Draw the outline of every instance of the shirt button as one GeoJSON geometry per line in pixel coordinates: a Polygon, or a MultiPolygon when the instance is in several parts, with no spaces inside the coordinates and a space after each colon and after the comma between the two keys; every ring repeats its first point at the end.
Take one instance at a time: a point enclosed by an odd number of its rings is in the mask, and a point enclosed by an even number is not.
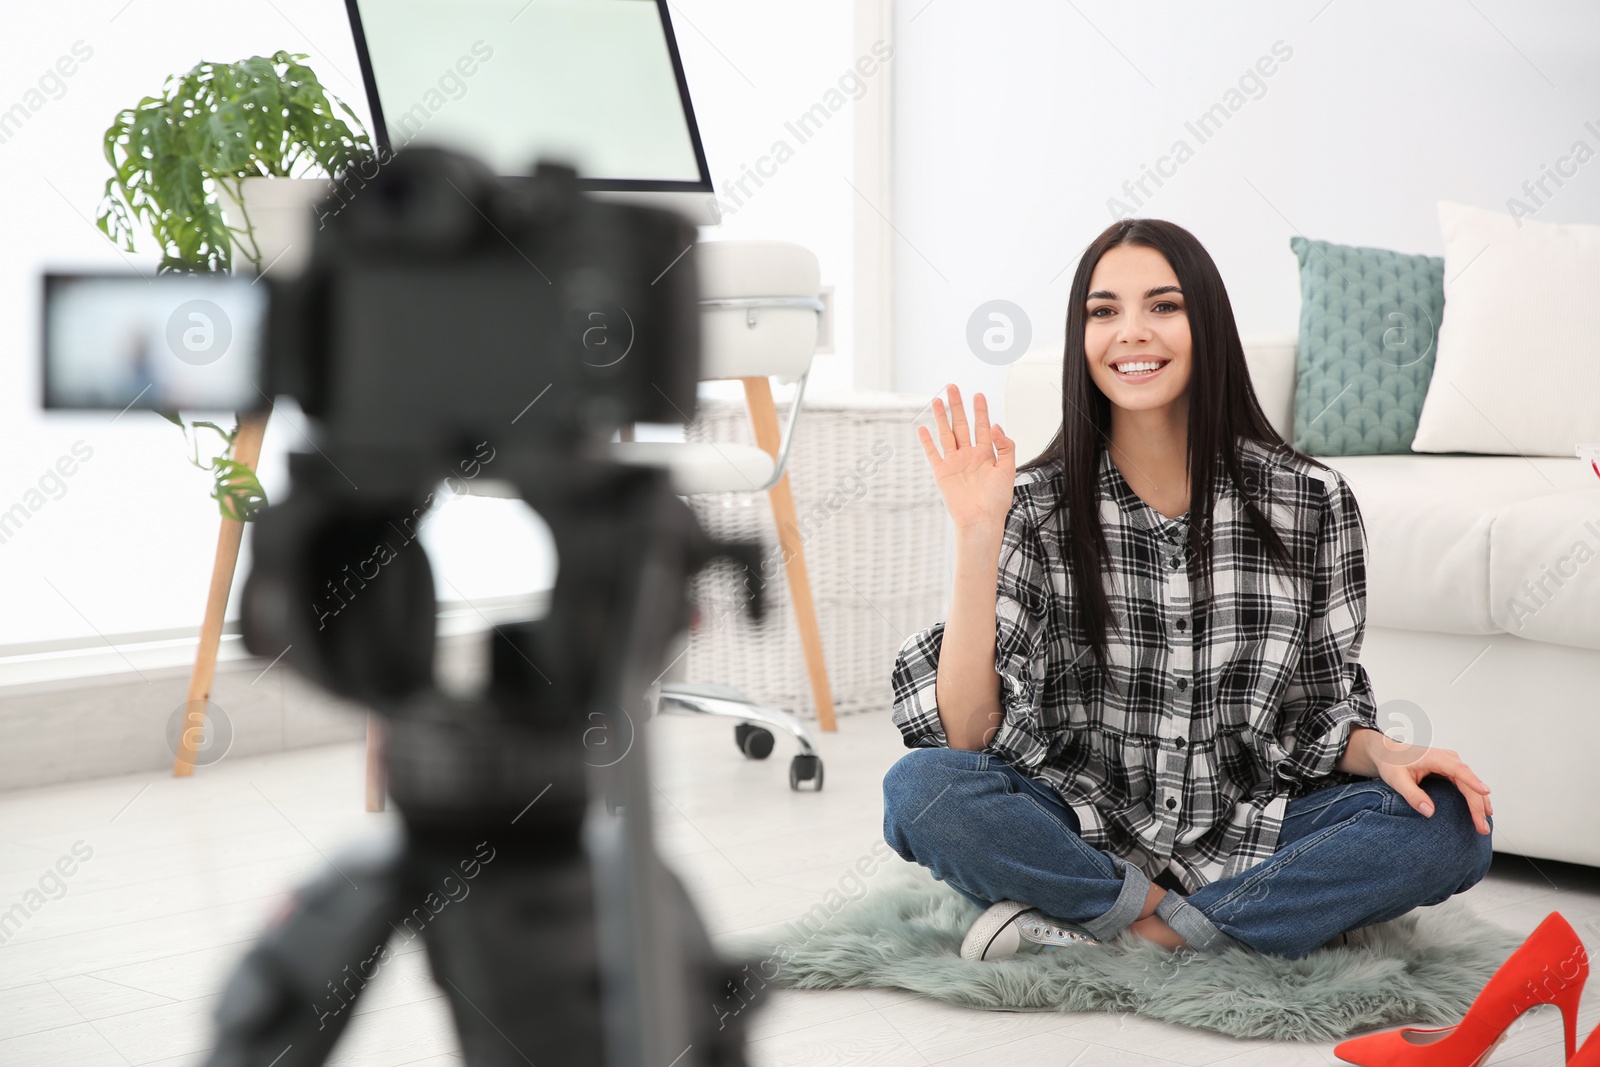
{"type": "Polygon", "coordinates": [[[1177,688],[1180,692],[1187,688],[1187,680],[1181,677],[1177,682],[1177,688]]]}
{"type": "Polygon", "coordinates": [[[1166,806],[1170,809],[1176,809],[1178,801],[1175,798],[1169,797],[1166,802],[1166,806]]]}
{"type": "Polygon", "coordinates": [[[1186,630],[1187,626],[1186,620],[1180,618],[1176,624],[1176,628],[1180,631],[1186,630]]]}
{"type": "Polygon", "coordinates": [[[1177,748],[1182,749],[1186,743],[1185,738],[1179,737],[1174,739],[1174,742],[1177,748]]]}
{"type": "Polygon", "coordinates": [[[1180,565],[1180,561],[1178,557],[1174,556],[1169,559],[1170,566],[1174,569],[1178,569],[1180,565]]]}

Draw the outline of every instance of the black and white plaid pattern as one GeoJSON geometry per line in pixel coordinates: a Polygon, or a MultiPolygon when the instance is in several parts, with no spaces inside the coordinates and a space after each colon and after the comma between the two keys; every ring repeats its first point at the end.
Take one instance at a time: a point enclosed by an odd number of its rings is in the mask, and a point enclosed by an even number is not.
{"type": "MultiPolygon", "coordinates": [[[[1354,725],[1378,728],[1369,677],[1357,658],[1366,627],[1365,530],[1355,498],[1342,476],[1246,440],[1240,443],[1246,485],[1235,488],[1216,459],[1214,598],[1210,604],[1192,605],[1187,516],[1168,520],[1136,495],[1102,447],[1097,497],[1111,558],[1106,597],[1122,631],[1108,626],[1109,663],[1121,694],[1109,688],[1082,636],[1071,631],[1067,610],[1072,589],[1059,522],[1042,528],[1063,484],[1058,472],[1034,470],[1019,475],[1003,541],[997,593],[997,654],[1004,719],[986,750],[1054,788],[1078,815],[1086,842],[1126,858],[1151,877],[1170,868],[1189,892],[1253,866],[1275,851],[1288,799],[1318,788],[1362,779],[1334,769],[1354,725]],[[1245,492],[1261,507],[1297,562],[1293,580],[1273,568],[1241,505],[1245,492]]],[[[947,745],[935,702],[935,682],[943,622],[907,639],[895,662],[893,719],[911,748],[947,745]]]]}

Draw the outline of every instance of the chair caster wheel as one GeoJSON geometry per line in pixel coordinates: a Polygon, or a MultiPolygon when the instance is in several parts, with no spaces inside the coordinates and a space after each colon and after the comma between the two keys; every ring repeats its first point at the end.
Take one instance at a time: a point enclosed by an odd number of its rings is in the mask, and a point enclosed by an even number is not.
{"type": "Polygon", "coordinates": [[[823,766],[820,756],[800,754],[794,757],[791,763],[789,776],[791,789],[799,791],[803,781],[814,781],[814,791],[821,791],[824,779],[823,766]]]}
{"type": "Polygon", "coordinates": [[[748,723],[740,723],[735,726],[735,739],[738,746],[747,758],[754,760],[765,760],[774,749],[774,738],[772,733],[763,727],[748,723]]]}

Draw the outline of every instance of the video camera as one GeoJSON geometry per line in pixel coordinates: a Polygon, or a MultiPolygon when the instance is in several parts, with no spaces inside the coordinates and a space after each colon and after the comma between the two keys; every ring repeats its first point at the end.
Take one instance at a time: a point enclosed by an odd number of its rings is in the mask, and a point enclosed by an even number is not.
{"type": "Polygon", "coordinates": [[[743,1063],[742,1022],[731,1027],[714,1009],[737,970],[717,958],[682,887],[657,859],[651,841],[645,694],[688,617],[687,578],[717,555],[755,569],[758,546],[710,541],[660,469],[613,461],[605,443],[625,423],[689,421],[695,409],[700,334],[693,224],[669,211],[591,199],[568,167],[542,162],[530,178],[500,179],[470,157],[435,148],[402,149],[316,233],[305,270],[290,278],[169,274],[154,278],[52,274],[45,279],[44,397],[47,408],[268,409],[273,397],[292,396],[312,422],[314,450],[289,455],[290,493],[254,518],[253,567],[241,598],[245,645],[384,715],[387,777],[406,830],[402,842],[357,849],[297,894],[293,906],[247,955],[221,997],[214,1065],[322,1063],[351,1012],[330,1010],[329,991],[348,991],[350,968],[370,965],[444,872],[473,863],[471,898],[437,912],[421,931],[469,1062],[692,1067],[743,1063]],[[472,696],[445,693],[435,680],[436,603],[431,568],[421,547],[397,550],[332,619],[318,605],[425,507],[431,489],[488,444],[495,472],[549,524],[560,565],[546,615],[493,627],[488,682],[472,696]],[[600,727],[632,741],[626,759],[587,764],[582,736],[600,727]]]}

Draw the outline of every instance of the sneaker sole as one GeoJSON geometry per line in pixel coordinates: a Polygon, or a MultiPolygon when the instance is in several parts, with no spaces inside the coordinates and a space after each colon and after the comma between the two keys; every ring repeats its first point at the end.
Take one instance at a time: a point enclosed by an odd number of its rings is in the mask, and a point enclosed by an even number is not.
{"type": "Polygon", "coordinates": [[[960,954],[962,958],[971,961],[986,961],[996,938],[1022,913],[1033,909],[1029,905],[1011,901],[1006,901],[992,906],[983,913],[968,932],[961,945],[960,954]]]}

